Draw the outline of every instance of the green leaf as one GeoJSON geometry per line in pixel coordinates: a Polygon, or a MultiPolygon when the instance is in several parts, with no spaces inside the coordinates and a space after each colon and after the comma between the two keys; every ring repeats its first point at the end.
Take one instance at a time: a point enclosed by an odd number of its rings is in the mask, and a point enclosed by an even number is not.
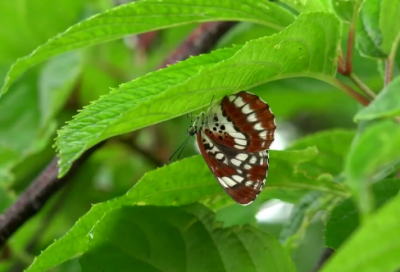
{"type": "MultiPolygon", "coordinates": [[[[108,212],[125,205],[138,205],[175,206],[188,204],[199,201],[206,203],[210,206],[217,206],[208,199],[221,199],[221,203],[232,205],[233,202],[220,187],[201,156],[195,156],[163,167],[148,173],[124,196],[102,203],[94,205],[90,211],[80,219],[66,235],[51,245],[38,257],[27,271],[31,272],[45,271],[85,252],[86,248],[86,237],[95,224],[108,212]]],[[[321,190],[328,193],[346,196],[347,193],[340,185],[310,178],[301,173],[294,173],[296,165],[313,158],[317,155],[315,147],[301,151],[270,151],[270,170],[266,185],[259,198],[261,200],[269,197],[272,192],[273,197],[286,196],[292,191],[308,192],[312,190],[321,190]]]]}
{"type": "MultiPolygon", "coordinates": [[[[334,209],[331,213],[326,225],[325,236],[326,246],[337,250],[352,234],[358,227],[360,223],[360,219],[359,210],[352,199],[347,199],[337,206],[334,209]]],[[[379,208],[389,200],[396,196],[400,189],[400,180],[396,179],[389,179],[387,180],[383,180],[373,185],[373,190],[374,198],[376,201],[376,207],[379,208]]]]}
{"type": "Polygon", "coordinates": [[[41,116],[37,105],[39,99],[36,87],[37,81],[37,73],[26,73],[22,80],[13,86],[13,91],[8,94],[3,98],[0,109],[0,172],[8,173],[5,175],[11,175],[11,169],[17,164],[30,155],[34,154],[42,150],[50,140],[50,138],[55,131],[55,123],[53,122],[44,127],[40,126],[40,122],[41,116]]]}
{"type": "Polygon", "coordinates": [[[379,25],[382,33],[382,46],[383,51],[389,54],[393,47],[393,43],[395,42],[396,38],[400,33],[400,24],[392,22],[397,22],[400,17],[400,0],[381,0],[380,9],[379,25]]]}
{"type": "Polygon", "coordinates": [[[400,77],[397,77],[387,86],[379,93],[375,100],[372,101],[371,104],[364,108],[359,111],[354,118],[356,120],[369,120],[381,118],[391,118],[400,115],[400,77]]]}
{"type": "Polygon", "coordinates": [[[331,259],[327,263],[321,272],[335,272],[339,271],[343,272],[352,271],[379,272],[390,272],[395,271],[399,267],[400,251],[400,236],[397,234],[400,227],[400,216],[398,216],[400,205],[400,196],[398,195],[384,206],[374,214],[366,218],[365,222],[331,259]]]}
{"type": "Polygon", "coordinates": [[[70,94],[73,90],[73,87],[81,71],[82,65],[82,60],[80,55],[76,52],[71,52],[59,56],[49,61],[43,68],[41,72],[38,84],[40,93],[40,102],[41,124],[46,125],[51,121],[64,105],[70,94]]]}
{"type": "Polygon", "coordinates": [[[392,49],[397,36],[400,35],[400,28],[399,24],[393,24],[393,22],[397,21],[400,15],[400,0],[369,0],[364,3],[361,10],[356,34],[357,45],[361,54],[368,57],[385,59],[392,49]]]}
{"type": "Polygon", "coordinates": [[[288,255],[279,243],[273,237],[262,231],[250,226],[246,226],[239,228],[222,228],[215,224],[214,215],[211,211],[200,205],[182,207],[122,207],[107,214],[93,229],[87,237],[88,251],[81,257],[80,261],[83,271],[161,271],[255,271],[265,270],[277,272],[295,271],[294,266],[288,255]]]}
{"type": "Polygon", "coordinates": [[[210,54],[191,59],[147,75],[126,84],[90,105],[65,127],[59,133],[57,143],[60,159],[59,164],[61,177],[67,172],[73,162],[87,149],[100,141],[119,134],[124,133],[166,120],[209,105],[210,100],[215,94],[215,101],[226,95],[270,81],[284,78],[297,76],[312,77],[331,82],[336,71],[337,50],[340,34],[338,27],[338,20],[332,14],[314,13],[300,16],[290,27],[275,35],[251,41],[241,48],[221,49],[210,54]]]}
{"type": "Polygon", "coordinates": [[[332,7],[335,12],[342,21],[349,23],[352,19],[355,5],[357,0],[332,0],[332,7]]]}
{"type": "Polygon", "coordinates": [[[372,182],[383,172],[392,167],[400,162],[400,153],[397,151],[400,144],[400,125],[390,120],[384,120],[368,127],[356,138],[348,155],[345,167],[346,181],[348,185],[352,188],[355,197],[358,201],[362,212],[370,212],[373,208],[373,201],[370,189],[372,182]]]}
{"type": "Polygon", "coordinates": [[[320,11],[329,11],[331,7],[329,1],[327,0],[281,0],[281,2],[296,10],[301,13],[313,12],[320,11]]]}
{"type": "Polygon", "coordinates": [[[298,169],[300,171],[304,171],[308,174],[316,177],[328,174],[335,176],[339,175],[343,170],[344,162],[350,148],[353,139],[355,135],[354,131],[335,129],[316,133],[298,140],[290,146],[290,149],[302,149],[307,147],[314,146],[318,149],[319,155],[314,160],[301,164],[298,169]]]}
{"type": "Polygon", "coordinates": [[[382,41],[382,35],[381,31],[379,27],[379,21],[380,11],[379,9],[381,0],[367,0],[369,1],[364,1],[359,16],[356,33],[356,45],[361,55],[367,57],[378,58],[383,59],[387,57],[386,53],[381,49],[382,41]]]}
{"type": "Polygon", "coordinates": [[[50,57],[64,52],[83,47],[124,37],[129,34],[135,34],[191,23],[223,20],[246,21],[262,24],[280,30],[293,22],[295,16],[284,9],[266,0],[223,0],[219,1],[205,0],[187,0],[183,2],[179,0],[142,0],[120,6],[97,15],[71,27],[62,33],[40,46],[29,55],[16,61],[11,68],[7,76],[0,95],[4,93],[16,78],[32,66],[50,57]]]}
{"type": "Polygon", "coordinates": [[[311,221],[314,217],[319,211],[327,209],[333,203],[337,202],[337,196],[328,194],[324,194],[320,192],[311,192],[303,197],[297,204],[294,208],[291,213],[290,218],[285,225],[281,233],[280,238],[281,243],[283,243],[288,250],[293,250],[297,248],[301,243],[304,238],[307,229],[311,223],[311,221]]]}
{"type": "Polygon", "coordinates": [[[81,15],[84,1],[78,0],[62,0],[58,1],[48,0],[31,0],[23,3],[16,1],[0,1],[0,16],[2,23],[0,26],[0,64],[6,64],[8,66],[17,58],[30,53],[36,47],[45,42],[51,37],[75,23],[81,15]]]}

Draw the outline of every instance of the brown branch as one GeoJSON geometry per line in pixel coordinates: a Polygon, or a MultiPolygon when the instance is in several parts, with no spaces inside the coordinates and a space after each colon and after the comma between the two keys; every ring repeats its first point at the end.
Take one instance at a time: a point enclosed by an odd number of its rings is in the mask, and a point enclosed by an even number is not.
{"type": "Polygon", "coordinates": [[[89,158],[91,154],[99,148],[103,144],[100,143],[86,151],[72,166],[70,171],[63,178],[57,179],[58,169],[57,165],[58,159],[54,158],[51,162],[19,197],[17,201],[7,210],[0,216],[0,247],[2,247],[9,237],[24,223],[41,209],[50,198],[54,194],[67,183],[67,182],[78,170],[80,165],[81,165],[89,158]]]}
{"type": "Polygon", "coordinates": [[[235,22],[212,22],[208,23],[203,24],[193,31],[191,35],[180,45],[178,49],[173,52],[159,67],[163,68],[170,64],[186,59],[193,55],[198,55],[211,50],[215,45],[219,38],[223,35],[237,23],[235,22]]]}
{"type": "MultiPolygon", "coordinates": [[[[29,219],[37,213],[54,194],[62,188],[79,169],[84,162],[89,158],[92,153],[100,147],[103,143],[99,143],[87,151],[76,161],[73,164],[70,171],[61,179],[57,178],[58,171],[57,164],[57,158],[54,159],[31,184],[19,197],[17,201],[7,210],[0,217],[0,249],[12,234],[29,219]]],[[[215,22],[211,23],[205,23],[195,30],[163,63],[160,67],[164,67],[168,65],[187,58],[192,55],[196,55],[207,52],[214,46],[221,36],[225,34],[235,23],[231,22],[215,22]]]]}
{"type": "Polygon", "coordinates": [[[352,73],[353,71],[353,67],[352,63],[354,47],[356,29],[359,12],[361,2],[360,0],[356,0],[354,7],[352,19],[350,23],[350,25],[347,43],[346,53],[345,66],[344,75],[348,75],[352,73]]]}

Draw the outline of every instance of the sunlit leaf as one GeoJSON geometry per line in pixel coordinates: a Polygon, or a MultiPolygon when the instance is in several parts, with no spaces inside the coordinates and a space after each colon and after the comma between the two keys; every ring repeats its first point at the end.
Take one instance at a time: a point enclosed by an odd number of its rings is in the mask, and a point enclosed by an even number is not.
{"type": "Polygon", "coordinates": [[[300,76],[317,78],[322,80],[331,81],[336,71],[337,46],[340,36],[337,19],[331,14],[319,13],[301,15],[295,23],[280,33],[272,36],[251,41],[242,47],[235,47],[231,49],[222,49],[197,58],[193,58],[125,84],[118,89],[103,97],[85,109],[60,132],[57,142],[60,158],[60,176],[64,175],[70,167],[72,162],[78,158],[84,151],[98,142],[107,138],[172,118],[209,105],[211,99],[215,94],[215,101],[226,95],[270,81],[288,77],[300,76]],[[324,50],[320,50],[322,43],[324,50]]]}
{"type": "Polygon", "coordinates": [[[219,1],[207,0],[188,0],[184,1],[178,0],[142,0],[123,5],[94,16],[68,29],[39,47],[29,55],[16,61],[8,73],[1,93],[4,93],[16,78],[30,67],[52,56],[71,50],[99,43],[121,38],[129,34],[136,34],[169,27],[196,22],[216,21],[220,20],[247,21],[263,24],[279,30],[293,22],[295,16],[284,9],[266,0],[223,0],[219,1]]]}

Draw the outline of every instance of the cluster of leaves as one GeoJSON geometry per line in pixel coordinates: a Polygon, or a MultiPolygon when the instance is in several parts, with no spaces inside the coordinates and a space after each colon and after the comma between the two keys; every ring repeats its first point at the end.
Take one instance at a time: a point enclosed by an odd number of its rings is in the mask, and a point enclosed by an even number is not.
{"type": "MultiPolygon", "coordinates": [[[[104,140],[175,118],[208,106],[213,95],[217,100],[228,94],[250,89],[268,101],[278,119],[289,120],[307,108],[317,116],[326,117],[330,127],[342,126],[297,139],[284,151],[271,150],[269,174],[265,188],[255,203],[243,209],[245,216],[236,216],[238,207],[221,189],[199,155],[188,158],[148,172],[124,195],[96,204],[66,232],[56,228],[42,246],[50,245],[37,256],[26,271],[37,272],[70,265],[77,269],[71,261],[78,260],[83,271],[299,271],[290,255],[301,243],[313,219],[323,210],[325,245],[338,251],[321,271],[394,271],[399,268],[400,236],[396,233],[400,223],[397,211],[400,207],[399,189],[400,141],[400,77],[396,77],[400,64],[400,25],[393,24],[400,14],[400,0],[303,0],[282,0],[277,3],[265,0],[142,0],[111,8],[101,1],[57,1],[57,5],[41,0],[43,6],[38,6],[36,1],[28,8],[45,8],[50,15],[42,25],[26,25],[39,22],[39,18],[28,18],[19,25],[13,23],[14,31],[34,44],[13,44],[18,38],[10,37],[0,47],[7,55],[0,59],[0,76],[5,78],[1,99],[0,118],[0,211],[8,207],[30,179],[52,155],[51,140],[60,123],[71,119],[71,113],[65,110],[67,99],[82,106],[95,99],[58,132],[55,146],[59,159],[60,178],[68,172],[73,162],[92,146],[104,140]],[[194,57],[122,84],[108,93],[104,90],[143,72],[131,67],[130,56],[120,43],[110,42],[132,34],[138,34],[180,26],[180,32],[171,32],[175,42],[166,43],[162,51],[177,45],[176,35],[183,37],[190,28],[183,25],[211,21],[242,21],[220,43],[214,52],[194,57]],[[371,87],[378,93],[363,99],[370,104],[357,110],[354,101],[339,92],[353,93],[346,78],[336,74],[341,58],[341,44],[352,47],[354,30],[356,46],[362,56],[354,56],[353,69],[366,78],[365,83],[357,79],[353,70],[346,73],[362,91],[371,87]],[[272,199],[279,199],[296,205],[278,237],[267,233],[255,221],[255,215],[263,203],[272,199]],[[53,36],[78,20],[84,5],[103,11],[76,24],[60,34],[53,36]],[[116,79],[105,75],[104,63],[123,74],[116,79]],[[71,51],[95,44],[105,57],[99,61],[95,49],[71,51]],[[74,88],[79,83],[78,101],[72,100],[74,88]],[[53,56],[57,56],[38,68],[28,69],[53,56]],[[18,59],[6,73],[8,65],[20,55],[27,55],[18,59]],[[70,13],[60,16],[63,4],[70,13]],[[343,129],[343,125],[354,128],[352,120],[356,121],[357,129],[343,129]],[[368,63],[377,70],[368,75],[368,63]],[[56,235],[63,237],[53,242],[49,240],[56,235]],[[385,84],[384,88],[378,70],[382,72],[385,84]],[[47,32],[33,33],[40,28],[47,32]]],[[[146,171],[150,167],[141,165],[120,143],[110,143],[91,159],[92,168],[87,168],[75,182],[77,195],[71,194],[66,206],[86,199],[86,203],[99,200],[99,196],[84,196],[86,180],[97,174],[96,187],[110,187],[110,179],[122,180],[126,184],[101,200],[121,195],[130,184],[127,180],[146,171]],[[114,174],[121,169],[131,169],[118,176],[114,174]],[[143,172],[131,170],[143,167],[143,172]]],[[[12,251],[17,252],[26,246],[28,228],[41,229],[39,222],[53,213],[49,210],[17,233],[12,251]]],[[[14,3],[2,1],[0,7],[15,13],[18,9],[14,3]]],[[[152,63],[162,58],[154,52],[152,63]]],[[[74,210],[74,219],[81,214],[74,210]]],[[[21,253],[18,259],[27,259],[21,253]]]]}

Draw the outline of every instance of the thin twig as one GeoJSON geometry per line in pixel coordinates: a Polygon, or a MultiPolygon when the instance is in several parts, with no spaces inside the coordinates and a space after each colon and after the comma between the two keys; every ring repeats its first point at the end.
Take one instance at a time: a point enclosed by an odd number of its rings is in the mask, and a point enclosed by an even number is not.
{"type": "Polygon", "coordinates": [[[366,106],[370,104],[370,100],[365,97],[359,93],[354,90],[349,86],[343,82],[337,79],[335,79],[332,83],[333,85],[337,87],[351,97],[360,103],[361,105],[366,106]]]}
{"type": "Polygon", "coordinates": [[[399,32],[394,41],[393,46],[386,62],[385,71],[385,86],[387,86],[391,81],[393,77],[395,61],[396,56],[400,42],[400,32],[399,32]]]}
{"type": "MultiPolygon", "coordinates": [[[[57,158],[54,159],[31,184],[25,192],[21,194],[16,202],[0,216],[0,248],[4,245],[7,240],[15,231],[40,210],[51,197],[65,185],[92,153],[100,147],[104,142],[96,145],[82,154],[80,158],[74,162],[69,172],[61,179],[57,178],[58,171],[57,162],[57,158]]],[[[168,64],[172,64],[176,62],[187,58],[192,55],[196,55],[207,52],[214,46],[221,36],[225,34],[235,23],[231,22],[220,22],[216,23],[208,23],[204,24],[194,31],[180,47],[171,54],[161,66],[164,67],[168,64]]]]}
{"type": "Polygon", "coordinates": [[[366,85],[358,77],[354,72],[351,72],[348,76],[355,85],[369,97],[369,98],[374,99],[376,98],[376,94],[366,85]]]}
{"type": "Polygon", "coordinates": [[[346,53],[345,68],[345,72],[346,74],[350,74],[353,72],[353,68],[352,63],[354,47],[355,37],[356,28],[358,17],[361,0],[357,0],[355,3],[353,12],[352,21],[351,19],[350,25],[347,43],[346,53]]]}

